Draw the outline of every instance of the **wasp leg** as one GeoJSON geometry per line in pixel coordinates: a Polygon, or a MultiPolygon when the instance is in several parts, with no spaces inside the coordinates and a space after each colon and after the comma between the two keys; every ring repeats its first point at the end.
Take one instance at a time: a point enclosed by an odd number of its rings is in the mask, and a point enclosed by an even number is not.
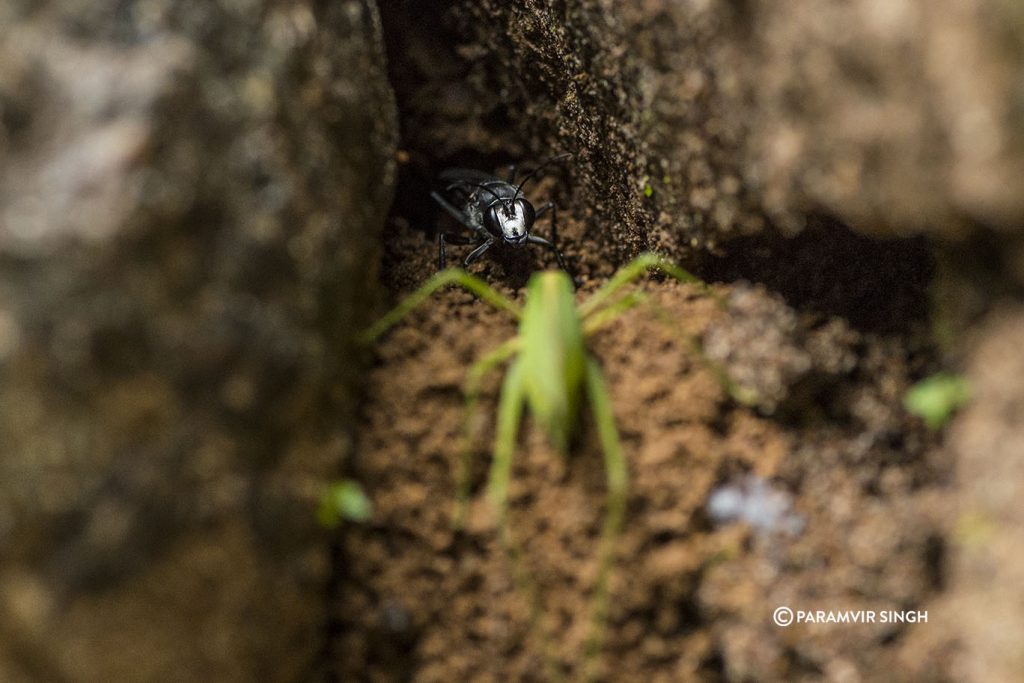
{"type": "Polygon", "coordinates": [[[552,214],[551,221],[551,240],[553,244],[558,244],[559,240],[558,234],[557,215],[557,205],[550,201],[538,207],[535,214],[535,218],[539,218],[550,210],[552,214]]]}
{"type": "Polygon", "coordinates": [[[439,245],[438,266],[439,270],[443,270],[446,266],[446,244],[462,245],[477,244],[477,241],[463,235],[451,233],[439,232],[439,245]]]}
{"type": "Polygon", "coordinates": [[[468,266],[478,259],[493,245],[494,241],[493,239],[488,239],[470,253],[464,260],[464,266],[468,268],[468,266]]]}
{"type": "MultiPolygon", "coordinates": [[[[565,264],[563,256],[557,246],[559,240],[558,236],[557,215],[557,205],[553,202],[548,202],[539,207],[535,215],[538,218],[551,210],[551,241],[547,244],[555,253],[560,268],[569,274],[576,289],[580,286],[580,282],[572,271],[568,269],[565,264]]],[[[543,244],[544,240],[538,241],[534,240],[531,235],[529,241],[539,244],[543,244]]]]}
{"type": "Polygon", "coordinates": [[[528,243],[544,246],[550,249],[554,254],[558,264],[561,269],[570,275],[574,283],[574,287],[579,285],[573,272],[568,268],[560,251],[553,243],[545,239],[535,235],[529,235],[527,239],[528,243]]]}

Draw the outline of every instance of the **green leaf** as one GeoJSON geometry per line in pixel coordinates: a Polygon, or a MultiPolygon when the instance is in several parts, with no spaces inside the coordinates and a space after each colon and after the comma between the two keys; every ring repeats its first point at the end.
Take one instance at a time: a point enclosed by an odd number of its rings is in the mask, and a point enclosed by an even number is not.
{"type": "Polygon", "coordinates": [[[961,376],[945,373],[939,373],[923,380],[912,387],[904,397],[904,406],[909,412],[922,418],[930,428],[937,429],[943,427],[954,412],[969,401],[971,397],[971,389],[966,379],[961,376]]]}
{"type": "Polygon", "coordinates": [[[350,480],[341,480],[330,485],[321,498],[317,514],[318,520],[322,526],[331,529],[336,528],[343,520],[356,521],[366,521],[372,514],[372,506],[369,500],[358,483],[350,480]]]}

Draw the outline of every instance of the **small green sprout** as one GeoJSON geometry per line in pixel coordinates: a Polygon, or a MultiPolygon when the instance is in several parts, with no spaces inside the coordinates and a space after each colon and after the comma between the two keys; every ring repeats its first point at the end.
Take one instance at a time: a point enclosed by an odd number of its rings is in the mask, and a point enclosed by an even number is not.
{"type": "Polygon", "coordinates": [[[945,425],[955,411],[967,403],[971,397],[971,389],[966,379],[961,376],[945,373],[939,373],[916,383],[904,396],[904,406],[909,412],[922,418],[930,429],[938,429],[945,425]]]}
{"type": "Polygon", "coordinates": [[[337,528],[344,520],[355,521],[364,521],[370,518],[372,511],[372,506],[359,484],[350,480],[342,480],[329,485],[321,498],[317,513],[318,520],[323,527],[330,529],[337,528]]]}
{"type": "MultiPolygon", "coordinates": [[[[586,350],[585,339],[626,310],[646,300],[642,291],[615,297],[617,291],[649,270],[658,270],[681,281],[697,284],[708,291],[702,282],[684,270],[654,254],[643,254],[619,270],[607,283],[582,304],[576,305],[573,284],[568,275],[560,270],[537,273],[528,281],[523,309],[468,272],[454,268],[439,272],[362,335],[367,343],[378,337],[439,289],[452,283],[461,286],[485,301],[508,312],[519,320],[519,334],[494,348],[470,368],[465,385],[468,427],[478,402],[482,382],[487,373],[506,362],[510,363],[500,392],[493,453],[486,495],[497,513],[500,532],[511,557],[516,556],[507,525],[507,498],[512,462],[524,409],[528,409],[556,449],[566,454],[584,397],[595,419],[606,471],[607,498],[599,552],[597,586],[593,599],[591,633],[586,645],[588,659],[599,651],[601,630],[607,610],[609,574],[613,564],[614,550],[625,515],[628,481],[627,463],[619,439],[607,387],[598,362],[586,350]]],[[[464,458],[455,523],[460,526],[469,491],[468,464],[464,458]]]]}
{"type": "Polygon", "coordinates": [[[640,187],[642,188],[642,192],[645,197],[648,198],[652,197],[654,193],[654,189],[651,182],[650,176],[644,175],[640,180],[640,187]]]}

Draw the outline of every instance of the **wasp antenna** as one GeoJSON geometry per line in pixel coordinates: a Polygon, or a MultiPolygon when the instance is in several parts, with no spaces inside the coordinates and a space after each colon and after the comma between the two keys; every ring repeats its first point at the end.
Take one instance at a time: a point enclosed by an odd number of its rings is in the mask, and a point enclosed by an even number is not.
{"type": "Polygon", "coordinates": [[[564,153],[562,154],[551,157],[539,165],[524,178],[517,187],[511,201],[515,201],[520,194],[523,188],[529,181],[537,176],[541,170],[553,163],[571,157],[571,153],[564,153]]]}

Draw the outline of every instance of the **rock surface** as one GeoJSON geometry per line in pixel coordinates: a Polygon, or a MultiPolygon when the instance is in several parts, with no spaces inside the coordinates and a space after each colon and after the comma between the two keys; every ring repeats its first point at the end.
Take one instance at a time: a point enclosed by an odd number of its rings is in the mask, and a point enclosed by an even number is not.
{"type": "Polygon", "coordinates": [[[337,475],[348,452],[356,364],[348,333],[363,322],[372,288],[377,235],[390,202],[396,129],[393,101],[385,79],[377,9],[369,2],[87,2],[7,2],[0,10],[0,444],[0,679],[7,681],[210,681],[298,680],[317,666],[325,635],[324,591],[330,570],[326,536],[315,524],[314,507],[324,482],[337,475]]]}
{"type": "Polygon", "coordinates": [[[809,209],[833,213],[860,231],[881,235],[897,235],[922,232],[949,238],[981,225],[1018,232],[1024,210],[1024,117],[1018,85],[1024,72],[1024,53],[1020,49],[1024,18],[1020,5],[1002,0],[883,1],[863,0],[845,3],[817,0],[810,2],[752,2],[737,19],[742,39],[731,47],[741,64],[740,89],[750,103],[747,178],[756,185],[766,208],[784,227],[799,227],[799,215],[809,209]]]}
{"type": "Polygon", "coordinates": [[[619,260],[641,248],[658,247],[681,256],[693,248],[717,248],[732,239],[774,225],[789,235],[801,231],[813,214],[832,215],[867,235],[896,236],[925,233],[951,238],[984,226],[1016,232],[1024,209],[1024,139],[1018,83],[1024,70],[1024,54],[1019,49],[1024,13],[1006,0],[881,2],[877,0],[793,2],[694,0],[523,2],[420,3],[400,0],[383,8],[396,91],[407,127],[403,144],[428,162],[528,160],[568,151],[575,201],[592,213],[588,228],[594,241],[615,246],[619,260]]]}
{"type": "Polygon", "coordinates": [[[1024,597],[1024,562],[1022,555],[1024,516],[1020,503],[1024,481],[1024,392],[1018,382],[1008,382],[1007,378],[1024,376],[1024,357],[1019,353],[1024,340],[1024,312],[1019,305],[1003,305],[981,325],[977,343],[969,355],[967,375],[972,384],[974,399],[952,428],[951,446],[957,457],[957,515],[951,528],[954,556],[949,598],[944,605],[946,619],[963,642],[955,673],[957,679],[975,681],[1018,679],[1024,669],[1024,657],[1020,645],[1024,636],[1024,622],[1019,607],[1024,597]]]}
{"type": "Polygon", "coordinates": [[[757,230],[761,214],[788,234],[804,228],[809,214],[828,213],[867,235],[896,236],[923,233],[944,237],[962,236],[982,226],[1018,233],[1024,211],[1024,119],[1018,84],[1024,71],[1024,55],[1019,47],[1024,30],[1024,13],[1016,4],[1002,0],[941,1],[815,0],[811,2],[648,2],[638,9],[621,2],[620,14],[630,18],[624,34],[639,62],[641,109],[650,112],[646,136],[650,167],[659,162],[665,169],[668,199],[657,202],[676,219],[676,227],[711,244],[757,230]]]}

